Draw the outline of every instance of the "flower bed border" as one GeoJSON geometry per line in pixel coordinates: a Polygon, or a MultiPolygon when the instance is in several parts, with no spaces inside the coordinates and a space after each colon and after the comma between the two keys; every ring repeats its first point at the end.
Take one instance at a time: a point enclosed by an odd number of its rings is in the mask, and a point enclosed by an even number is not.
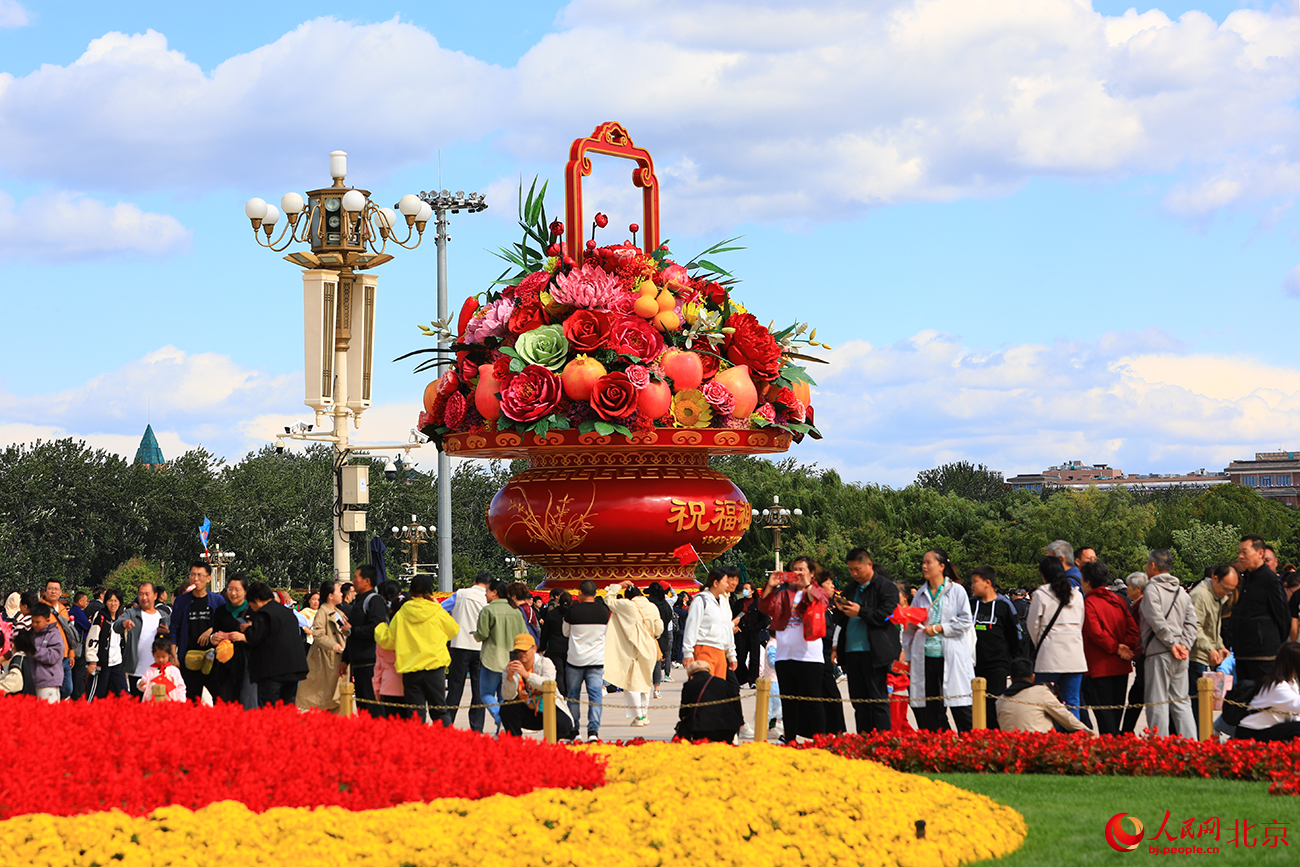
{"type": "Polygon", "coordinates": [[[818,737],[799,748],[822,749],[844,757],[877,761],[897,770],[914,773],[985,773],[1186,777],[1270,782],[1270,794],[1300,796],[1300,742],[1268,743],[1251,741],[1205,742],[1178,737],[1146,738],[1129,735],[1118,736],[981,730],[960,734],[953,732],[893,731],[818,737]]]}

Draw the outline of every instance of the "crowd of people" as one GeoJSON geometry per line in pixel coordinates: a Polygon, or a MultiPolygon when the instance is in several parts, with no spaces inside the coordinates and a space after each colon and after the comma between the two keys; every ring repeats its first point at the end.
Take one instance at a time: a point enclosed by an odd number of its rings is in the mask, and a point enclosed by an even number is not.
{"type": "Polygon", "coordinates": [[[809,556],[797,557],[757,587],[735,567],[714,567],[694,595],[653,583],[643,590],[628,580],[603,589],[585,580],[575,596],[561,590],[544,596],[481,572],[472,585],[438,600],[430,576],[416,575],[405,592],[368,565],[356,568],[352,582],[326,581],[296,602],[285,592],[235,575],[216,593],[207,563],[195,563],[171,603],[162,587],[144,581],[130,602],[115,587],[64,597],[60,582],[8,597],[0,622],[4,662],[0,690],[55,702],[125,694],[174,700],[235,702],[249,709],[278,703],[334,711],[340,707],[343,684],[351,681],[358,709],[376,716],[414,717],[452,726],[470,685],[469,727],[483,733],[490,716],[495,733],[542,729],[546,683],[555,683],[557,733],[562,740],[599,740],[605,705],[624,704],[632,726],[646,726],[651,700],[679,666],[685,675],[676,731],[683,738],[730,742],[754,735],[740,699],[740,688],[771,679],[768,725],[784,742],[847,730],[839,683],[847,681],[854,727],[859,732],[909,727],[907,706],[920,729],[973,728],[972,678],[986,679],[988,726],[1039,731],[1134,732],[1142,710],[1152,734],[1197,735],[1196,680],[1207,672],[1236,677],[1224,714],[1214,725],[1226,735],[1276,741],[1300,736],[1299,571],[1288,565],[1278,577],[1276,553],[1258,537],[1246,536],[1234,563],[1214,566],[1189,591],[1174,574],[1170,551],[1151,550],[1145,569],[1117,580],[1092,549],[1054,541],[1039,564],[1042,584],[1031,592],[1002,593],[994,568],[978,566],[965,583],[942,548],[923,553],[919,588],[891,580],[862,548],[849,551],[845,586],[809,556]]]}

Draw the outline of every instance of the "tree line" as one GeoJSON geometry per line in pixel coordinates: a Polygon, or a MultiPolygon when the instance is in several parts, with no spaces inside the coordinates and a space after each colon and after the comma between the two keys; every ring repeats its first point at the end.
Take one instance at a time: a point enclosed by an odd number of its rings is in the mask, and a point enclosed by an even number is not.
{"type": "MultiPolygon", "coordinates": [[[[30,589],[56,577],[70,588],[157,578],[170,586],[179,583],[202,549],[197,528],[205,516],[211,520],[210,542],[237,554],[230,571],[253,574],[277,586],[307,588],[332,571],[332,452],[327,445],[278,455],[269,445],[230,464],[199,447],[156,468],[135,464],[71,438],[6,447],[0,458],[0,590],[30,589]]],[[[1207,565],[1230,561],[1240,534],[1255,533],[1275,544],[1283,563],[1300,553],[1300,513],[1248,488],[1226,484],[1202,491],[1174,490],[1156,492],[1047,490],[1041,494],[1008,491],[996,473],[961,462],[921,473],[916,483],[900,489],[844,482],[836,472],[788,458],[778,462],[746,456],[715,457],[710,464],[728,474],[759,511],[779,495],[782,505],[804,513],[782,536],[782,559],[808,553],[846,579],[844,557],[854,546],[869,549],[878,564],[896,578],[918,582],[921,554],[932,546],[945,549],[963,576],[977,565],[993,565],[1007,586],[1037,586],[1037,564],[1046,545],[1057,538],[1092,547],[1120,575],[1142,568],[1151,547],[1173,550],[1176,574],[1191,580],[1207,565]]],[[[523,463],[463,461],[452,472],[454,584],[464,587],[480,569],[505,576],[507,553],[490,534],[484,516],[494,494],[523,463]]],[[[410,523],[435,524],[437,511],[436,477],[410,467],[400,468],[394,481],[384,478],[382,459],[355,458],[353,462],[373,462],[366,538],[353,541],[352,563],[370,562],[369,541],[378,534],[385,542],[388,574],[398,576],[408,553],[388,529],[410,523]]],[[[773,566],[773,535],[757,521],[721,562],[743,564],[750,576],[759,577],[773,566]]],[[[435,544],[421,545],[420,562],[436,561],[435,544]]],[[[528,579],[539,582],[543,573],[533,569],[528,579]]]]}

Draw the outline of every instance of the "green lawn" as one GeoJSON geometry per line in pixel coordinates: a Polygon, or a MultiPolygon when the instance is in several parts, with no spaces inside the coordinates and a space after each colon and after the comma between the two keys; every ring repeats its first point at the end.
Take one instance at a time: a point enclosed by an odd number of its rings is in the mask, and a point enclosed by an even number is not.
{"type": "MultiPolygon", "coordinates": [[[[925,775],[990,797],[1019,811],[1028,823],[1029,833],[1021,849],[1001,860],[981,863],[1002,867],[1055,865],[1134,865],[1139,862],[1209,864],[1276,865],[1300,863],[1300,798],[1268,795],[1267,783],[1142,777],[1138,778],[986,774],[932,774],[925,775]],[[1168,827],[1178,839],[1184,821],[1194,817],[1198,822],[1219,816],[1221,833],[1217,844],[1211,836],[1171,843],[1161,837],[1164,846],[1219,847],[1219,854],[1150,854],[1147,847],[1152,844],[1168,809],[1171,814],[1168,827]],[[1146,838],[1136,851],[1121,854],[1109,846],[1104,835],[1105,822],[1121,811],[1136,817],[1144,823],[1146,838]],[[1289,845],[1263,848],[1264,824],[1289,821],[1286,838],[1289,845]],[[1251,836],[1258,841],[1254,848],[1233,847],[1234,821],[1243,820],[1252,824],[1251,836]]],[[[1125,819],[1124,831],[1133,830],[1125,819]]]]}

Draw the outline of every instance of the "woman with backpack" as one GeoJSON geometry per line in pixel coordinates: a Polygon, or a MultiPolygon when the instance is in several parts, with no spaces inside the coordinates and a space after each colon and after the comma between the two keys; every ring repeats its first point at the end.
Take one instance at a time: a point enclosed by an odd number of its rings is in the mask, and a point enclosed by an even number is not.
{"type": "Polygon", "coordinates": [[[789,573],[772,572],[761,593],[759,607],[772,621],[770,629],[776,640],[775,667],[781,687],[784,728],[781,741],[788,743],[796,741],[798,736],[812,738],[827,731],[825,703],[818,700],[826,696],[823,687],[825,668],[824,643],[829,617],[830,597],[822,587],[813,581],[819,566],[810,557],[800,556],[791,560],[789,573]],[[793,576],[793,581],[782,583],[785,576],[793,576]]]}
{"type": "Polygon", "coordinates": [[[934,547],[923,554],[921,568],[925,582],[914,596],[911,605],[926,611],[925,624],[908,623],[903,636],[903,645],[910,668],[909,698],[920,729],[931,731],[949,730],[948,715],[949,711],[959,733],[973,729],[971,686],[974,670],[971,636],[974,622],[968,596],[945,551],[934,547]]]}

